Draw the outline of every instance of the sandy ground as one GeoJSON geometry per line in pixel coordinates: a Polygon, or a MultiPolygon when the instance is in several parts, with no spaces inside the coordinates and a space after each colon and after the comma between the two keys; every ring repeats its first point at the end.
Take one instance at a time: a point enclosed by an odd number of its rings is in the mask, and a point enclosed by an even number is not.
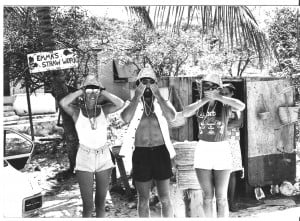
{"type": "MultiPolygon", "coordinates": [[[[78,184],[75,176],[66,172],[68,165],[67,153],[61,146],[59,141],[48,143],[42,143],[37,145],[33,156],[29,165],[26,167],[25,172],[36,178],[43,190],[44,197],[43,206],[36,217],[51,218],[60,218],[81,217],[82,209],[82,203],[78,184]],[[58,147],[53,149],[53,146],[58,147]]],[[[299,220],[300,214],[300,195],[289,197],[285,197],[281,195],[271,196],[271,195],[259,201],[255,199],[239,199],[238,202],[239,211],[230,214],[230,217],[260,217],[264,218],[277,217],[286,217],[290,216],[299,220]]],[[[107,198],[107,212],[106,216],[112,218],[137,218],[136,203],[136,197],[129,199],[122,188],[112,188],[107,198]]],[[[170,184],[172,200],[174,207],[176,217],[185,217],[185,207],[182,198],[182,193],[177,187],[175,182],[170,184]]],[[[160,203],[151,206],[151,217],[160,217],[160,203]]]]}

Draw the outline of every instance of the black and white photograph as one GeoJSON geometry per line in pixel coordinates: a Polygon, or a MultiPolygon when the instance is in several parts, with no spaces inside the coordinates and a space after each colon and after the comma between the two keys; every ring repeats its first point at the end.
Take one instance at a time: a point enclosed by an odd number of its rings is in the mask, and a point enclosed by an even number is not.
{"type": "Polygon", "coordinates": [[[1,198],[3,218],[229,218],[246,218],[300,220],[300,2],[286,5],[256,5],[216,5],[206,4],[153,4],[142,5],[121,3],[117,5],[84,4],[64,5],[14,4],[6,2],[2,7],[3,117],[3,157],[1,198]]]}

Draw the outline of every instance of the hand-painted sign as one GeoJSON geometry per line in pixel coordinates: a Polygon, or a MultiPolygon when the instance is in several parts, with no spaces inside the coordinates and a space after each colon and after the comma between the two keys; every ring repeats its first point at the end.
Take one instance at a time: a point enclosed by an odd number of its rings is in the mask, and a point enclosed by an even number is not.
{"type": "Polygon", "coordinates": [[[27,55],[28,62],[30,73],[44,72],[46,71],[55,70],[59,70],[64,69],[73,68],[78,66],[78,58],[76,52],[71,48],[67,48],[69,49],[65,49],[48,52],[42,52],[30,54],[27,55]]]}

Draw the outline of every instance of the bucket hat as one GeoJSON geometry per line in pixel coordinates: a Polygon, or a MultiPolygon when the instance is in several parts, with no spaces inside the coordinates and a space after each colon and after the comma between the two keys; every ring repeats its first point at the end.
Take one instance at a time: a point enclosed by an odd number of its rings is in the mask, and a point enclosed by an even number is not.
{"type": "Polygon", "coordinates": [[[84,86],[92,85],[99,86],[101,88],[102,86],[100,82],[95,75],[88,75],[83,81],[81,87],[86,87],[84,86]]]}
{"type": "Polygon", "coordinates": [[[142,78],[150,78],[154,80],[156,82],[157,82],[157,78],[155,73],[151,67],[149,66],[146,67],[141,69],[138,75],[136,80],[140,80],[142,78]]]}
{"type": "Polygon", "coordinates": [[[223,87],[222,81],[220,76],[219,75],[214,73],[210,73],[210,74],[205,75],[202,80],[202,81],[206,81],[211,82],[218,85],[219,87],[223,87]]]}

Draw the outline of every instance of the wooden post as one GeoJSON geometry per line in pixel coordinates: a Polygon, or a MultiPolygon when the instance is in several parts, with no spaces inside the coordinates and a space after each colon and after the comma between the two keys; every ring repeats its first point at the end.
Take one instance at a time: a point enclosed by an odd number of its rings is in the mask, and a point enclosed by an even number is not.
{"type": "Polygon", "coordinates": [[[203,201],[202,190],[198,189],[187,189],[183,191],[183,198],[185,205],[185,213],[186,217],[205,217],[203,209],[203,201]]]}
{"type": "Polygon", "coordinates": [[[126,173],[126,172],[123,160],[121,156],[116,156],[117,165],[119,169],[120,174],[122,182],[125,188],[125,191],[127,196],[131,196],[131,190],[128,180],[126,173]]]}
{"type": "Polygon", "coordinates": [[[32,141],[34,141],[34,131],[32,119],[31,104],[30,100],[29,85],[28,87],[29,82],[28,81],[29,73],[28,68],[25,72],[25,78],[26,94],[27,97],[28,111],[30,125],[31,135],[32,141]]]}
{"type": "MultiPolygon", "coordinates": [[[[114,157],[116,160],[117,164],[120,174],[121,180],[125,188],[126,195],[129,197],[132,195],[131,189],[129,184],[125,168],[123,160],[123,157],[119,155],[120,150],[121,146],[113,146],[112,148],[112,152],[114,157]]],[[[116,179],[115,181],[113,176],[112,179],[113,177],[112,181],[116,183],[116,179]]]]}

